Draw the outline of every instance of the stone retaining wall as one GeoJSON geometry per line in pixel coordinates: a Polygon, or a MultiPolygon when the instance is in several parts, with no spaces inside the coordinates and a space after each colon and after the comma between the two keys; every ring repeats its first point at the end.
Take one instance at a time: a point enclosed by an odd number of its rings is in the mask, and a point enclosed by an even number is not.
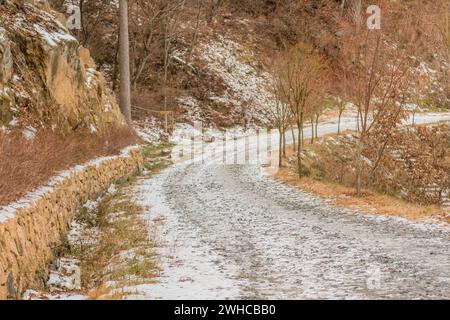
{"type": "Polygon", "coordinates": [[[142,168],[143,158],[140,149],[136,147],[131,147],[123,150],[121,154],[116,156],[100,158],[62,173],[50,181],[49,185],[29,194],[21,200],[7,207],[0,208],[0,299],[13,299],[20,298],[22,292],[28,288],[43,288],[47,274],[47,269],[54,256],[53,249],[58,246],[68,231],[71,221],[77,207],[107,188],[115,181],[132,176],[142,168]]]}

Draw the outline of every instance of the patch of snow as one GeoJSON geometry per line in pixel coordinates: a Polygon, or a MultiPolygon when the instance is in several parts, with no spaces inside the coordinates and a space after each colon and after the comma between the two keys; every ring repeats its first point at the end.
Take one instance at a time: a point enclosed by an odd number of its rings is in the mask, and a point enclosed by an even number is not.
{"type": "Polygon", "coordinates": [[[67,237],[68,241],[68,242],[71,246],[76,244],[77,243],[78,243],[82,236],[81,237],[84,228],[85,226],[75,220],[71,221],[70,230],[67,237]]]}
{"type": "Polygon", "coordinates": [[[33,126],[29,125],[22,131],[24,138],[29,141],[34,139],[36,135],[37,131],[33,126]]]}
{"type": "Polygon", "coordinates": [[[199,49],[201,58],[207,62],[208,69],[214,74],[222,78],[228,89],[222,97],[211,96],[210,99],[217,102],[233,105],[237,112],[241,112],[244,110],[246,118],[256,119],[264,123],[266,120],[265,113],[265,107],[274,103],[275,99],[268,89],[271,80],[267,72],[257,70],[256,68],[247,63],[242,62],[238,56],[245,54],[252,55],[249,51],[239,44],[233,41],[220,36],[218,40],[203,44],[199,49]]]}
{"type": "Polygon", "coordinates": [[[126,298],[133,299],[147,298],[156,299],[184,299],[188,298],[195,299],[222,298],[234,298],[239,296],[239,290],[232,279],[224,275],[228,272],[237,274],[238,270],[224,270],[215,263],[219,258],[212,249],[199,242],[199,237],[193,229],[185,229],[182,222],[167,206],[162,189],[164,185],[164,177],[160,176],[154,179],[146,181],[136,187],[135,193],[138,201],[144,208],[152,208],[145,214],[152,228],[156,228],[161,236],[158,242],[156,250],[161,257],[163,272],[157,283],[132,286],[123,289],[129,292],[137,292],[126,298]],[[162,215],[165,223],[160,223],[162,215]]]}
{"type": "Polygon", "coordinates": [[[106,101],[104,105],[104,110],[103,110],[106,114],[106,112],[110,112],[112,109],[112,107],[109,101],[106,101]]]}
{"type": "Polygon", "coordinates": [[[6,96],[12,91],[10,87],[6,86],[1,85],[3,86],[1,87],[0,88],[0,95],[6,95],[6,96]]]}
{"type": "Polygon", "coordinates": [[[111,184],[107,191],[109,194],[115,194],[117,192],[117,188],[115,184],[113,184],[115,183],[111,184]]]}
{"type": "Polygon", "coordinates": [[[92,68],[88,68],[86,71],[87,77],[85,83],[86,87],[90,89],[91,89],[93,85],[93,81],[97,73],[97,71],[96,70],[92,68]]]}
{"type": "Polygon", "coordinates": [[[121,150],[120,155],[109,156],[97,158],[82,165],[77,165],[70,169],[62,171],[58,174],[50,179],[47,184],[35,190],[28,193],[23,197],[17,201],[6,206],[0,206],[0,223],[7,221],[17,216],[15,214],[17,210],[32,207],[36,202],[47,194],[53,192],[54,187],[61,183],[67,178],[88,168],[94,166],[98,166],[105,162],[113,160],[121,157],[125,157],[129,156],[130,151],[139,148],[138,146],[130,146],[121,150]]]}
{"type": "Polygon", "coordinates": [[[149,117],[142,121],[135,121],[133,124],[134,129],[139,137],[143,140],[148,143],[157,143],[162,139],[160,138],[164,135],[164,131],[159,122],[153,117],[149,117]]]}
{"type": "MultiPolygon", "coordinates": [[[[150,179],[142,179],[132,192],[144,209],[152,230],[157,229],[158,238],[157,249],[162,261],[163,270],[158,283],[128,287],[138,293],[130,298],[165,299],[217,299],[240,298],[271,299],[335,299],[448,297],[448,282],[436,279],[435,274],[448,280],[447,255],[449,229],[434,225],[424,226],[402,219],[360,213],[355,210],[339,209],[315,197],[261,176],[259,166],[228,166],[219,164],[211,159],[193,164],[176,164],[150,179]],[[367,272],[380,265],[383,276],[383,287],[378,291],[367,291],[367,272]]],[[[318,127],[322,135],[337,130],[335,126],[318,127]]],[[[244,144],[239,144],[237,153],[245,153],[244,144]]],[[[257,149],[257,141],[250,139],[250,145],[257,149]]],[[[345,123],[350,129],[355,123],[345,123]]]]}
{"type": "Polygon", "coordinates": [[[90,211],[92,211],[96,210],[98,206],[98,202],[96,201],[89,200],[82,206],[86,209],[90,211]]]}
{"type": "Polygon", "coordinates": [[[51,32],[39,24],[36,23],[33,25],[35,30],[40,36],[50,47],[54,47],[58,46],[61,42],[75,42],[77,41],[72,35],[68,33],[63,30],[61,30],[58,32],[51,32]]]}
{"type": "Polygon", "coordinates": [[[47,281],[47,285],[51,293],[60,290],[69,290],[69,291],[81,289],[81,273],[79,265],[80,261],[76,259],[60,258],[62,259],[58,259],[57,266],[57,270],[50,270],[49,280],[47,281]]]}
{"type": "Polygon", "coordinates": [[[176,100],[179,106],[187,111],[187,116],[190,121],[200,121],[202,120],[201,115],[201,111],[200,104],[198,100],[190,96],[181,96],[183,97],[178,97],[176,100]]]}
{"type": "Polygon", "coordinates": [[[91,123],[89,129],[91,134],[93,134],[97,133],[97,128],[92,124],[91,123]]]}
{"type": "Polygon", "coordinates": [[[0,27],[0,44],[2,45],[6,45],[6,43],[8,40],[6,34],[6,30],[4,28],[0,27]]]}
{"type": "Polygon", "coordinates": [[[9,123],[10,126],[14,126],[18,125],[18,119],[14,117],[13,118],[9,123]]]}

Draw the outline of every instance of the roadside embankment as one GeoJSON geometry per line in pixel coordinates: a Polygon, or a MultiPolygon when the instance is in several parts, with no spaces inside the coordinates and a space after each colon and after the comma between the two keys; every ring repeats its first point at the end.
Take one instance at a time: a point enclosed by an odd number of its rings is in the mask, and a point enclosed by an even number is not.
{"type": "Polygon", "coordinates": [[[47,185],[28,194],[20,200],[5,207],[0,207],[0,299],[19,298],[26,288],[44,286],[47,276],[47,269],[54,256],[53,251],[64,237],[69,227],[73,216],[78,206],[109,187],[113,182],[128,178],[141,170],[143,163],[142,151],[137,147],[127,147],[119,155],[95,159],[83,165],[76,166],[69,170],[64,171],[49,181],[47,185]]]}

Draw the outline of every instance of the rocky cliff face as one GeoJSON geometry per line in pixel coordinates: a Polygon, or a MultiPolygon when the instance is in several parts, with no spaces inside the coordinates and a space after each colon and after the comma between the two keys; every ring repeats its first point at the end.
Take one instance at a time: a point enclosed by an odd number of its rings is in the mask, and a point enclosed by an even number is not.
{"type": "Polygon", "coordinates": [[[68,131],[80,128],[87,128],[94,132],[103,130],[110,126],[118,126],[124,123],[113,94],[109,90],[102,75],[95,69],[95,65],[87,49],[81,47],[78,42],[69,32],[62,21],[58,20],[57,14],[49,8],[47,1],[0,0],[0,130],[7,131],[14,127],[32,125],[68,131]]]}

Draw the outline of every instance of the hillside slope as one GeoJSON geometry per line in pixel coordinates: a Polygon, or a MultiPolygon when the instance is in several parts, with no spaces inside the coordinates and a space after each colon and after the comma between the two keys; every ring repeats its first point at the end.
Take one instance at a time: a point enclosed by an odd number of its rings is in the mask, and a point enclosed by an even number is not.
{"type": "Polygon", "coordinates": [[[43,127],[61,130],[67,132],[80,128],[88,128],[91,132],[102,131],[108,127],[121,125],[123,121],[119,109],[111,92],[107,88],[103,77],[96,69],[87,49],[81,47],[78,42],[58,19],[55,12],[51,11],[46,1],[40,1],[39,7],[22,1],[7,0],[0,3],[0,127],[5,131],[18,127],[32,126],[36,129],[43,127]]]}
{"type": "MultiPolygon", "coordinates": [[[[264,109],[273,100],[267,87],[268,64],[279,51],[300,42],[311,45],[326,58],[333,70],[345,68],[345,46],[353,41],[352,34],[355,27],[355,5],[359,1],[323,0],[247,0],[199,1],[168,0],[163,2],[157,1],[134,1],[129,3],[130,33],[130,64],[133,87],[132,98],[135,111],[134,118],[139,120],[149,115],[157,115],[157,110],[174,110],[177,121],[191,123],[199,119],[207,126],[223,128],[239,126],[265,125],[264,109]],[[143,107],[149,112],[138,114],[143,107]]],[[[417,78],[425,83],[416,86],[425,88],[419,102],[411,101],[410,105],[420,105],[420,109],[448,109],[450,101],[448,86],[449,65],[444,38],[445,31],[445,0],[431,1],[400,1],[376,0],[382,8],[382,33],[399,47],[403,48],[414,40],[409,53],[409,60],[416,69],[417,78]]],[[[118,89],[118,38],[117,3],[108,1],[88,1],[80,8],[84,23],[74,35],[91,50],[99,68],[103,71],[112,88],[118,89]],[[99,12],[103,18],[102,23],[98,23],[99,12]]],[[[66,0],[50,0],[53,7],[62,13],[66,13],[68,5],[75,2],[66,0]]],[[[374,3],[362,0],[360,16],[366,17],[365,8],[374,3]]]]}
{"type": "Polygon", "coordinates": [[[34,189],[46,184],[51,177],[61,171],[97,157],[115,155],[123,148],[136,142],[132,131],[125,123],[113,93],[107,86],[104,77],[97,70],[88,50],[81,46],[65,27],[64,17],[53,11],[47,1],[39,1],[6,0],[0,2],[0,185],[0,206],[17,200],[34,189]]]}

